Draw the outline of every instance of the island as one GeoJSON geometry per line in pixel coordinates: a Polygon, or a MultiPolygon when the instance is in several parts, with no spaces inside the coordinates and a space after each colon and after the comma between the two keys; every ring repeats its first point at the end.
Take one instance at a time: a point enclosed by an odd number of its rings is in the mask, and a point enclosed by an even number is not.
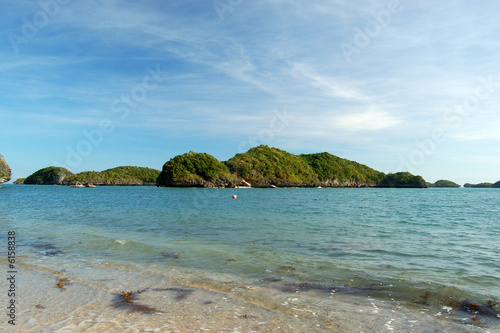
{"type": "Polygon", "coordinates": [[[4,158],[3,155],[0,154],[0,183],[4,183],[10,181],[12,176],[10,167],[9,167],[4,158]]]}
{"type": "Polygon", "coordinates": [[[473,184],[467,183],[463,185],[463,186],[467,188],[490,188],[494,185],[493,184],[488,182],[484,182],[482,183],[477,184],[473,184]]]}
{"type": "Polygon", "coordinates": [[[62,167],[51,166],[39,170],[29,176],[25,179],[24,184],[35,185],[62,185],[65,178],[74,174],[70,171],[62,167]]]}
{"type": "Polygon", "coordinates": [[[428,188],[429,187],[448,188],[459,188],[462,186],[458,184],[448,180],[439,180],[434,183],[427,183],[428,188]]]}
{"type": "Polygon", "coordinates": [[[19,185],[24,184],[26,178],[19,178],[17,179],[12,183],[15,184],[19,185]]]}
{"type": "Polygon", "coordinates": [[[420,176],[415,176],[408,172],[399,172],[386,174],[359,163],[338,157],[327,152],[322,153],[295,155],[280,149],[262,145],[250,149],[245,153],[240,153],[225,162],[220,162],[213,156],[206,153],[196,153],[192,151],[185,154],[176,156],[165,163],[155,185],[162,187],[252,187],[262,188],[283,187],[376,187],[421,188],[427,187],[425,180],[420,176]]]}
{"type": "Polygon", "coordinates": [[[122,166],[105,170],[100,172],[96,171],[85,171],[76,174],[62,167],[51,166],[46,168],[41,169],[26,178],[23,183],[37,185],[57,185],[80,186],[126,186],[155,185],[161,171],[145,167],[129,166],[122,166]]]}

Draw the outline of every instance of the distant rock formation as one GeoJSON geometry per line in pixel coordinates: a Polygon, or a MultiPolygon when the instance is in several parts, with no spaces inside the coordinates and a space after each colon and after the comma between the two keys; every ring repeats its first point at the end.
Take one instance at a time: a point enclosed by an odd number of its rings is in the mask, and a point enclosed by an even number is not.
{"type": "Polygon", "coordinates": [[[0,183],[4,183],[10,181],[12,176],[10,167],[9,167],[5,161],[3,156],[0,153],[0,183]]]}
{"type": "Polygon", "coordinates": [[[485,182],[477,184],[472,184],[468,183],[464,184],[464,187],[471,188],[491,188],[493,184],[488,182],[485,182]]]}
{"type": "Polygon", "coordinates": [[[18,184],[16,185],[24,184],[26,178],[17,178],[19,179],[15,179],[17,180],[12,183],[14,184],[18,184]]]}
{"type": "Polygon", "coordinates": [[[385,176],[382,181],[377,184],[377,187],[402,188],[426,188],[427,184],[424,179],[420,176],[415,176],[408,172],[398,172],[396,173],[390,173],[385,176]]]}
{"type": "Polygon", "coordinates": [[[451,181],[447,180],[439,180],[434,183],[427,183],[428,187],[443,187],[447,188],[448,187],[457,188],[461,187],[460,185],[451,181]]]}
{"type": "Polygon", "coordinates": [[[34,173],[25,179],[24,184],[39,185],[62,185],[66,177],[74,175],[72,172],[62,167],[51,166],[39,170],[34,173]]]}

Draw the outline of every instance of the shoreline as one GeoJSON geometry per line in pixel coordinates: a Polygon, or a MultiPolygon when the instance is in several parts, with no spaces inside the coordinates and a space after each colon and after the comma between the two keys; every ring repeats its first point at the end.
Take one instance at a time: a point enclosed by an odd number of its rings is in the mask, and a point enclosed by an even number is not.
{"type": "Polygon", "coordinates": [[[174,268],[166,270],[153,266],[123,265],[106,262],[76,261],[66,261],[55,270],[56,257],[42,258],[41,263],[28,263],[31,259],[21,257],[18,272],[21,281],[33,281],[29,297],[25,294],[19,297],[19,308],[15,329],[7,327],[5,331],[42,332],[64,331],[109,332],[119,332],[130,330],[180,332],[274,332],[278,331],[295,332],[339,332],[382,331],[421,332],[434,331],[487,333],[493,321],[484,322],[484,318],[466,320],[452,309],[445,307],[441,309],[363,295],[351,295],[347,293],[324,293],[315,289],[285,292],[267,284],[258,284],[230,275],[218,275],[216,281],[211,273],[198,274],[174,268]],[[66,282],[61,286],[57,285],[63,278],[66,282]]]}

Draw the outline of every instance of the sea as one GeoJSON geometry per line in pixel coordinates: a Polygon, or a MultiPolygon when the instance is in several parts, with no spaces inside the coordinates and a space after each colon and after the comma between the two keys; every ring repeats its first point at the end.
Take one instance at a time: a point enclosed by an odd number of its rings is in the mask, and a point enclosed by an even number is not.
{"type": "Polygon", "coordinates": [[[0,262],[0,307],[0,329],[29,332],[73,332],[77,331],[134,332],[418,332],[500,332],[500,190],[472,188],[387,189],[377,188],[306,188],[244,189],[164,188],[142,186],[81,188],[3,184],[0,188],[0,239],[2,248],[0,262]],[[8,256],[9,232],[15,243],[15,254],[8,256]],[[14,322],[9,307],[13,299],[15,303],[14,322]]]}

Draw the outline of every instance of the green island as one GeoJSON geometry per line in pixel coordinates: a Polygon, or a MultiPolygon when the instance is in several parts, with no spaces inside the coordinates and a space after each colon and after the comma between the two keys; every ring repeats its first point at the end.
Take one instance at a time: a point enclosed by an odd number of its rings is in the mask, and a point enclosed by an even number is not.
{"type": "Polygon", "coordinates": [[[167,187],[227,187],[236,186],[237,178],[230,173],[226,165],[207,153],[196,153],[192,151],[185,154],[176,156],[166,163],[164,165],[156,181],[156,185],[167,187]]]}
{"type": "Polygon", "coordinates": [[[351,161],[326,153],[295,155],[279,149],[262,145],[251,149],[244,153],[240,153],[225,162],[221,162],[209,154],[190,152],[186,154],[176,156],[164,164],[162,171],[157,181],[157,185],[161,187],[312,187],[407,187],[424,188],[428,186],[421,176],[415,176],[407,172],[402,172],[386,174],[359,163],[351,161]]]}
{"type": "MultiPolygon", "coordinates": [[[[488,182],[484,182],[482,183],[476,184],[472,184],[468,183],[464,184],[464,187],[471,188],[489,188],[493,187],[493,184],[488,182]]],[[[495,184],[497,184],[496,182],[495,184]]]]}
{"type": "Polygon", "coordinates": [[[91,186],[115,186],[126,185],[130,186],[135,185],[154,185],[161,171],[144,167],[128,166],[122,166],[105,170],[101,172],[93,171],[86,171],[75,174],[64,168],[51,166],[37,171],[24,180],[23,184],[44,185],[58,185],[81,186],[86,185],[91,186]]]}
{"type": "Polygon", "coordinates": [[[16,179],[13,183],[14,184],[21,185],[19,184],[24,184],[24,183],[26,179],[27,178],[20,178],[16,179]]]}
{"type": "Polygon", "coordinates": [[[11,179],[11,170],[10,168],[4,159],[3,155],[0,154],[0,183],[4,183],[10,181],[11,179]]]}
{"type": "Polygon", "coordinates": [[[427,186],[430,187],[449,188],[458,188],[462,186],[458,184],[448,180],[439,180],[434,183],[427,183],[427,186]]]}
{"type": "Polygon", "coordinates": [[[37,185],[62,185],[65,178],[69,176],[73,175],[73,173],[65,168],[61,167],[50,166],[39,170],[29,176],[25,179],[24,184],[37,185]]]}

